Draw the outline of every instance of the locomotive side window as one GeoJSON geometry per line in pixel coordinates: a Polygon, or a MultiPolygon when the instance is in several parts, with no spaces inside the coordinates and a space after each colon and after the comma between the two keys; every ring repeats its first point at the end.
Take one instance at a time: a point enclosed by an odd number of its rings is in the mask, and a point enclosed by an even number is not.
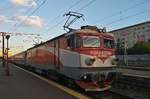
{"type": "Polygon", "coordinates": [[[104,39],[104,47],[107,48],[114,48],[114,41],[109,39],[104,39]]]}
{"type": "Polygon", "coordinates": [[[74,41],[74,36],[73,35],[69,37],[68,36],[67,42],[67,46],[73,48],[74,47],[74,43],[73,39],[74,41]]]}
{"type": "Polygon", "coordinates": [[[79,36],[75,36],[74,35],[70,36],[67,40],[67,46],[73,48],[79,48],[81,45],[81,38],[79,36]]]}
{"type": "Polygon", "coordinates": [[[76,36],[74,40],[74,42],[75,48],[79,48],[81,45],[81,40],[79,36],[76,36]]]}
{"type": "Polygon", "coordinates": [[[83,47],[100,47],[100,38],[96,36],[84,36],[83,39],[83,47]]]}
{"type": "Polygon", "coordinates": [[[71,42],[69,37],[67,40],[67,46],[68,46],[72,45],[69,43],[71,42]]]}

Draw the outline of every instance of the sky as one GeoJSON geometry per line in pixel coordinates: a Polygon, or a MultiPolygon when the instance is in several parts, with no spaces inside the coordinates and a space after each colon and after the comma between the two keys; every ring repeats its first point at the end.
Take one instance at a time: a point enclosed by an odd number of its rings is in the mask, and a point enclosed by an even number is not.
{"type": "MultiPolygon", "coordinates": [[[[15,53],[17,53],[33,46],[34,46],[35,42],[47,41],[48,40],[62,34],[66,32],[63,28],[64,23],[67,19],[68,18],[64,16],[64,14],[69,12],[70,11],[79,12],[77,13],[81,13],[85,16],[83,16],[84,20],[82,19],[77,20],[74,24],[71,25],[72,28],[80,28],[80,26],[87,25],[94,25],[100,28],[105,27],[107,31],[109,31],[136,24],[147,21],[150,21],[150,0],[0,0],[0,32],[21,33],[29,33],[40,34],[40,36],[23,35],[21,36],[11,36],[9,40],[10,44],[10,50],[11,50],[15,53]]],[[[0,43],[0,48],[1,46],[1,41],[0,43]]]]}

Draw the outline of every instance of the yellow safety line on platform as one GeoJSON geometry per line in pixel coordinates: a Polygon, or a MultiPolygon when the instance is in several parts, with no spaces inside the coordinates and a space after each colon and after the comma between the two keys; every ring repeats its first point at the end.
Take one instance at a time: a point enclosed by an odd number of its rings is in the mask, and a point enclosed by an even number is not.
{"type": "Polygon", "coordinates": [[[60,89],[73,96],[79,99],[90,99],[90,98],[79,93],[73,90],[63,86],[52,81],[38,75],[32,72],[26,70],[17,66],[14,66],[34,76],[48,83],[49,84],[50,84],[60,89]]]}

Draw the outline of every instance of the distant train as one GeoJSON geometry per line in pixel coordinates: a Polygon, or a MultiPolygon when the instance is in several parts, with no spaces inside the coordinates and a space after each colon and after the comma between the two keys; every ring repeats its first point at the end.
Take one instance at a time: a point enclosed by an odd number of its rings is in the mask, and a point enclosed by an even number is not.
{"type": "Polygon", "coordinates": [[[11,60],[16,64],[20,64],[26,68],[29,68],[37,72],[46,74],[46,75],[55,77],[59,79],[65,79],[65,81],[71,82],[78,85],[78,86],[86,91],[102,91],[107,90],[110,88],[113,81],[117,77],[118,73],[115,68],[116,66],[115,48],[114,45],[114,37],[112,34],[108,33],[102,29],[98,29],[98,28],[94,26],[90,26],[86,25],[88,26],[82,26],[81,29],[72,30],[67,33],[61,35],[45,42],[35,46],[25,51],[15,55],[11,57],[11,60]]]}

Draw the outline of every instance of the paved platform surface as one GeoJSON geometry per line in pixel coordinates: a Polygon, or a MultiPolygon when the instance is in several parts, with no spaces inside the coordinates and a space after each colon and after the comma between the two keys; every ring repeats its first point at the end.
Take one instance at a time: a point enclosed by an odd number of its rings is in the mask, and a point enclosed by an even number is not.
{"type": "Polygon", "coordinates": [[[17,68],[11,64],[10,65],[10,76],[6,76],[5,73],[5,68],[2,67],[2,66],[0,62],[0,99],[74,99],[76,98],[59,89],[37,78],[17,68]]]}

